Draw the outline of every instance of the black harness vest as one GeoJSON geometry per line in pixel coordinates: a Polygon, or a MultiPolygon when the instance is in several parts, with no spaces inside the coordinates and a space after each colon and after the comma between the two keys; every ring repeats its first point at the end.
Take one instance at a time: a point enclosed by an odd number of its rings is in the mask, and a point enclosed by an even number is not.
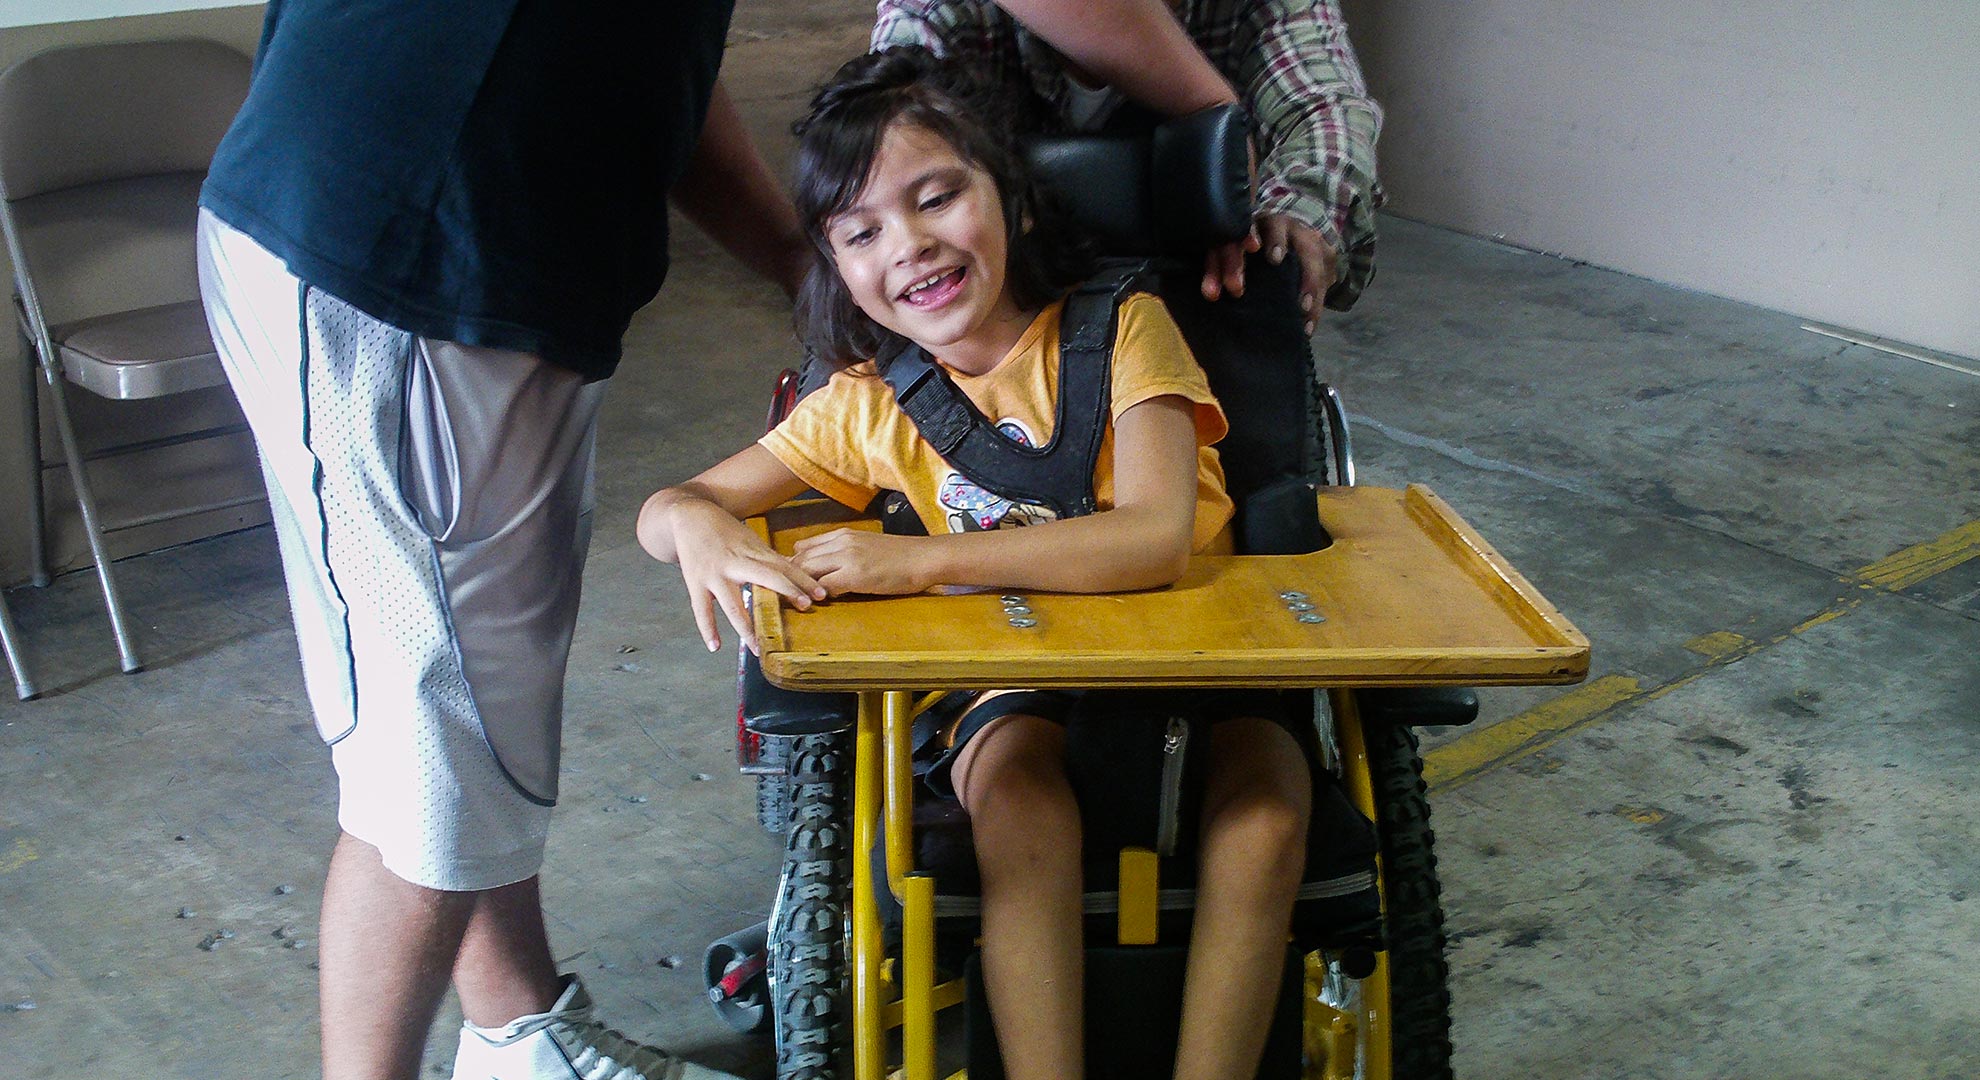
{"type": "Polygon", "coordinates": [[[1005,435],[975,407],[924,349],[910,342],[883,365],[883,376],[901,408],[940,456],[967,479],[1002,499],[1044,506],[1063,519],[1095,512],[1094,472],[1111,411],[1111,365],[1120,305],[1131,292],[1143,288],[1139,266],[1105,273],[1081,285],[1066,299],[1060,326],[1058,391],[1052,437],[1044,447],[1025,446],[1005,435]]]}

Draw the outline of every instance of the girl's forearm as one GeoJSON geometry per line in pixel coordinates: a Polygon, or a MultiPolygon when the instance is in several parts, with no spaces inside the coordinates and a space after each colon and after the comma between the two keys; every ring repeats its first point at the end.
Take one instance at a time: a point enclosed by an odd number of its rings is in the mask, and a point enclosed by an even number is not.
{"type": "Polygon", "coordinates": [[[639,544],[652,558],[665,563],[678,563],[679,559],[670,512],[673,504],[679,497],[677,489],[669,488],[654,492],[643,504],[636,518],[635,533],[639,544]]]}
{"type": "Polygon", "coordinates": [[[1163,395],[1130,406],[1116,419],[1114,460],[1122,464],[1116,475],[1115,507],[1098,513],[1021,528],[933,537],[926,546],[932,584],[1000,586],[1084,593],[1154,588],[1174,582],[1186,568],[1193,535],[1197,481],[1194,406],[1181,396],[1163,395]]]}
{"type": "Polygon", "coordinates": [[[1190,551],[1191,520],[1149,509],[1124,508],[1030,527],[934,536],[916,542],[917,557],[926,560],[922,569],[929,584],[1020,588],[1073,593],[1095,593],[1155,588],[1175,582],[1186,568],[1190,551]]]}
{"type": "Polygon", "coordinates": [[[752,445],[690,480],[657,491],[644,502],[636,523],[636,535],[642,547],[657,560],[672,563],[679,562],[678,535],[683,514],[719,514],[718,524],[734,524],[771,508],[802,491],[806,485],[760,445],[752,445]]]}
{"type": "Polygon", "coordinates": [[[693,481],[655,492],[643,504],[636,521],[636,536],[643,549],[656,560],[670,564],[680,562],[677,538],[678,517],[683,512],[709,512],[728,515],[706,491],[697,491],[693,481]]]}

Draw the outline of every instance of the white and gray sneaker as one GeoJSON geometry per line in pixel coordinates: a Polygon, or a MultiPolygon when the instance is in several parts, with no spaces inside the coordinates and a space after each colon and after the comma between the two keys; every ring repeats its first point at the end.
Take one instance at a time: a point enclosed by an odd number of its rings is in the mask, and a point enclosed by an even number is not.
{"type": "Polygon", "coordinates": [[[733,1075],[681,1060],[658,1048],[638,1043],[592,1019],[592,1002],[576,975],[565,975],[565,989],[549,1011],[517,1018],[501,1028],[484,1028],[464,1023],[453,1073],[454,1080],[740,1080],[733,1075]]]}

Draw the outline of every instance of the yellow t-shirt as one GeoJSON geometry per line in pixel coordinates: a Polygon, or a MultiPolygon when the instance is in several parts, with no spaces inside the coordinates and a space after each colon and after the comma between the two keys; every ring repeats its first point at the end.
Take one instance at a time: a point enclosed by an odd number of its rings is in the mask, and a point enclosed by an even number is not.
{"type": "MultiPolygon", "coordinates": [[[[802,401],[761,444],[805,482],[828,497],[852,507],[865,508],[882,488],[904,492],[931,533],[980,531],[1047,521],[1054,515],[1042,506],[1012,503],[988,493],[951,468],[920,435],[870,361],[845,370],[802,401]]],[[[1228,423],[1172,318],[1158,298],[1135,293],[1120,305],[1112,364],[1111,419],[1155,396],[1178,395],[1194,403],[1198,448],[1198,484],[1192,550],[1199,553],[1229,551],[1225,529],[1234,511],[1214,444],[1227,433],[1228,423]]],[[[1007,435],[1034,446],[1050,443],[1056,410],[1061,302],[1049,305],[1036,317],[1007,357],[987,374],[973,377],[944,367],[961,391],[1007,435]]],[[[1105,430],[1095,470],[1095,496],[1099,511],[1113,507],[1113,423],[1105,430]]]]}

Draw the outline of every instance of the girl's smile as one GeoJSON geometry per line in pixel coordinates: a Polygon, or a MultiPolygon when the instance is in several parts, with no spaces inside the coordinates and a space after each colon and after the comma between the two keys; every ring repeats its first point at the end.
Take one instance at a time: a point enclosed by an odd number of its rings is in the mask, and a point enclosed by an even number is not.
{"type": "Polygon", "coordinates": [[[967,274],[966,268],[958,267],[951,270],[935,273],[911,286],[900,296],[906,303],[925,310],[940,307],[960,293],[963,281],[967,274]]]}
{"type": "Polygon", "coordinates": [[[987,172],[961,157],[943,137],[922,127],[898,122],[887,128],[855,203],[829,221],[827,233],[838,272],[855,304],[879,325],[908,338],[959,371],[980,374],[996,366],[1028,327],[1032,314],[1021,310],[1010,293],[1007,272],[1008,234],[999,191],[987,172]]]}

